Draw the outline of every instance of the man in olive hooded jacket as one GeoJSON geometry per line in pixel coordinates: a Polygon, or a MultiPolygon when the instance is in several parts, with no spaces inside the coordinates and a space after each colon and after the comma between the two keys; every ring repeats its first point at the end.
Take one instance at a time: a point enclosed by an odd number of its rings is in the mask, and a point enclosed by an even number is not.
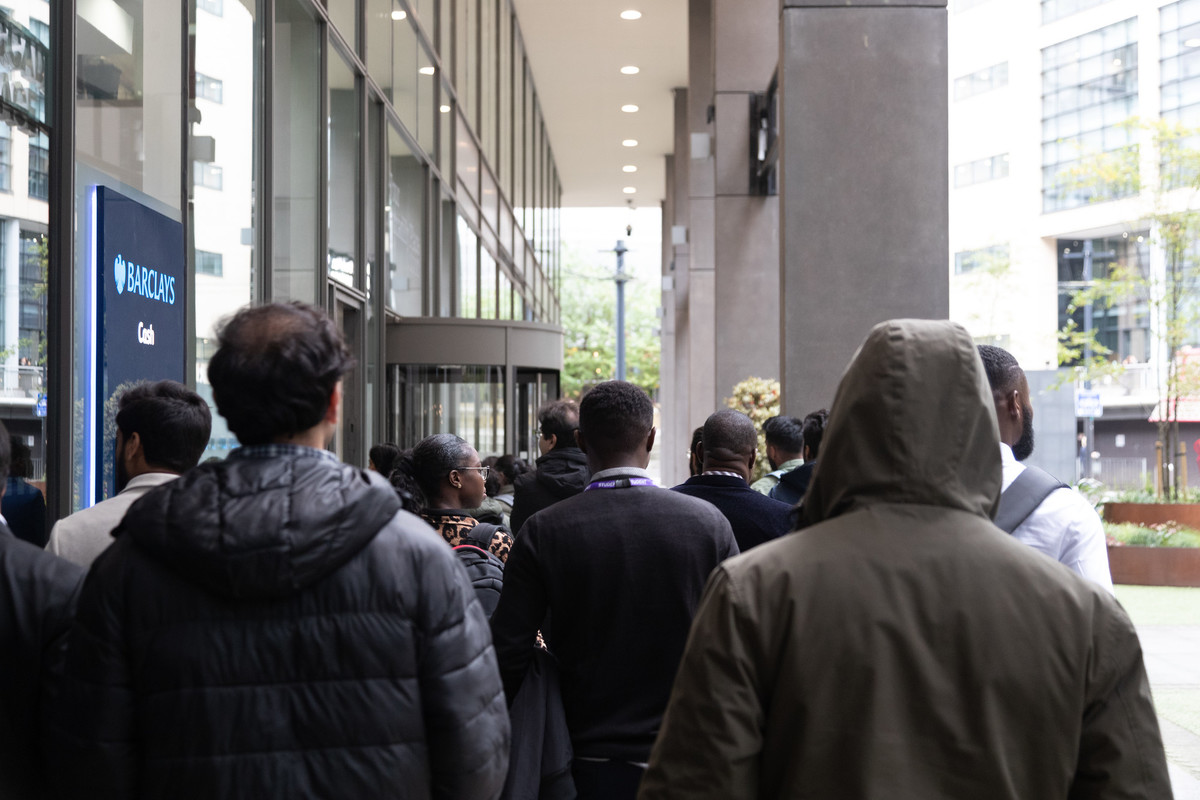
{"type": "Polygon", "coordinates": [[[880,324],[870,334],[838,387],[817,470],[802,508],[805,528],[723,563],[708,581],[639,798],[722,798],[990,800],[1172,797],[1165,759],[1137,636],[1127,616],[1107,592],[1005,534],[991,523],[1002,484],[997,425],[990,389],[970,335],[953,323],[907,320],[880,324]]]}

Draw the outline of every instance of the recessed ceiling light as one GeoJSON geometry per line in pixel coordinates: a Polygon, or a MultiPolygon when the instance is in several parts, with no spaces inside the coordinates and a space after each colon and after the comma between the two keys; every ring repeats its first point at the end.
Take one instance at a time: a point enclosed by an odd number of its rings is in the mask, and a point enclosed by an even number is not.
{"type": "Polygon", "coordinates": [[[633,194],[637,191],[636,187],[628,186],[623,187],[623,193],[628,194],[633,194]]]}
{"type": "Polygon", "coordinates": [[[638,171],[638,167],[634,165],[624,165],[621,170],[626,173],[634,173],[638,171]]]}
{"type": "Polygon", "coordinates": [[[1190,38],[1184,41],[1184,46],[1191,48],[1200,47],[1200,38],[1190,38]]]}
{"type": "Polygon", "coordinates": [[[447,105],[441,105],[439,109],[441,113],[449,113],[451,109],[451,106],[447,105]]]}
{"type": "Polygon", "coordinates": [[[423,75],[431,76],[436,73],[436,68],[432,66],[426,66],[419,68],[419,73],[423,75]]]}
{"type": "Polygon", "coordinates": [[[631,65],[621,67],[620,72],[626,75],[634,75],[639,73],[640,71],[639,67],[631,65]]]}
{"type": "Polygon", "coordinates": [[[636,147],[638,144],[638,140],[634,139],[626,139],[622,141],[622,145],[626,147],[636,147]]]}
{"type": "Polygon", "coordinates": [[[407,15],[406,11],[400,10],[396,10],[391,12],[391,19],[395,21],[401,21],[406,19],[407,15]]]}
{"type": "Polygon", "coordinates": [[[630,113],[634,113],[638,111],[639,107],[634,104],[626,104],[621,107],[622,112],[630,113]]]}
{"type": "Polygon", "coordinates": [[[620,12],[620,18],[626,20],[636,20],[641,18],[642,14],[636,10],[631,9],[620,12]]]}

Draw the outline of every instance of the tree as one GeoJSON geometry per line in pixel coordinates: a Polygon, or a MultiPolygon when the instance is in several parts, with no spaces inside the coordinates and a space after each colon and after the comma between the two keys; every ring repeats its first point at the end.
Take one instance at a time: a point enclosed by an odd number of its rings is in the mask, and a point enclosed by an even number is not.
{"type": "MultiPolygon", "coordinates": [[[[1156,423],[1165,458],[1159,465],[1161,484],[1171,495],[1178,492],[1177,470],[1170,469],[1177,456],[1179,438],[1178,415],[1180,401],[1200,394],[1200,369],[1184,357],[1185,345],[1197,344],[1200,312],[1196,293],[1200,280],[1200,196],[1200,132],[1161,119],[1149,122],[1132,120],[1125,124],[1138,128],[1142,145],[1105,153],[1085,155],[1072,170],[1071,182],[1097,201],[1132,195],[1138,197],[1136,224],[1149,226],[1152,245],[1161,253],[1161,267],[1137,263],[1117,263],[1102,267],[1101,274],[1072,292],[1068,314],[1095,303],[1109,308],[1142,304],[1149,310],[1158,396],[1156,423]]],[[[1088,380],[1122,369],[1092,331],[1082,330],[1073,318],[1059,331],[1059,363],[1077,367],[1079,377],[1088,380]]]]}
{"type": "MultiPolygon", "coordinates": [[[[599,382],[616,378],[616,290],[613,278],[615,267],[612,256],[600,253],[587,258],[565,245],[561,300],[561,323],[564,330],[564,366],[561,391],[564,397],[578,398],[587,388],[599,382]]],[[[636,274],[626,285],[626,379],[642,388],[654,398],[659,388],[660,341],[658,337],[656,309],[659,299],[656,283],[636,274]]]]}

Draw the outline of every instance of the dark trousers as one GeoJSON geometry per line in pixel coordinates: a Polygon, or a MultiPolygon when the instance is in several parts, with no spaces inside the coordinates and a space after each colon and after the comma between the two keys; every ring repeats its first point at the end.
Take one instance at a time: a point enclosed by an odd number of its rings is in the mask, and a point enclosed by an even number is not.
{"type": "Polygon", "coordinates": [[[577,759],[573,762],[572,769],[578,800],[635,800],[639,784],[644,772],[644,768],[625,762],[616,760],[599,762],[577,759]]]}

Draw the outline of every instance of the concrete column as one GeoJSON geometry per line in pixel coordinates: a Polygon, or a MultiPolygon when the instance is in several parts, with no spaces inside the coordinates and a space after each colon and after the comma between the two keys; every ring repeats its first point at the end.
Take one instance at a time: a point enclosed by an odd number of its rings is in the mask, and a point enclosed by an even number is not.
{"type": "Polygon", "coordinates": [[[780,73],[781,326],[784,409],[797,416],[830,404],[844,368],[873,324],[898,317],[945,318],[948,312],[947,0],[906,0],[903,6],[876,0],[781,0],[780,73]]]}
{"type": "Polygon", "coordinates": [[[688,184],[687,227],[688,248],[687,325],[688,373],[684,429],[688,434],[714,410],[717,400],[716,377],[715,229],[715,161],[713,151],[713,126],[710,110],[713,100],[714,74],[714,0],[689,0],[688,76],[685,149],[681,151],[687,155],[688,184]]]}
{"type": "Polygon", "coordinates": [[[752,187],[752,153],[756,152],[757,134],[752,125],[752,110],[756,96],[767,91],[778,61],[774,45],[778,38],[778,0],[713,0],[713,34],[714,202],[712,228],[714,246],[716,351],[715,364],[715,395],[709,413],[717,408],[736,383],[750,376],[775,379],[780,377],[779,318],[779,198],[758,195],[752,187]]]}
{"type": "Polygon", "coordinates": [[[669,224],[664,224],[664,257],[663,268],[664,286],[671,287],[663,294],[664,314],[663,341],[664,357],[660,369],[660,382],[663,386],[661,460],[663,484],[669,486],[675,485],[687,478],[686,469],[678,457],[690,440],[688,401],[690,391],[689,292],[690,249],[689,186],[690,167],[689,148],[688,93],[687,88],[677,88],[674,93],[674,154],[670,159],[667,176],[669,224]],[[681,232],[680,241],[675,243],[675,231],[681,232]],[[669,394],[664,390],[669,382],[671,386],[669,394]]]}

